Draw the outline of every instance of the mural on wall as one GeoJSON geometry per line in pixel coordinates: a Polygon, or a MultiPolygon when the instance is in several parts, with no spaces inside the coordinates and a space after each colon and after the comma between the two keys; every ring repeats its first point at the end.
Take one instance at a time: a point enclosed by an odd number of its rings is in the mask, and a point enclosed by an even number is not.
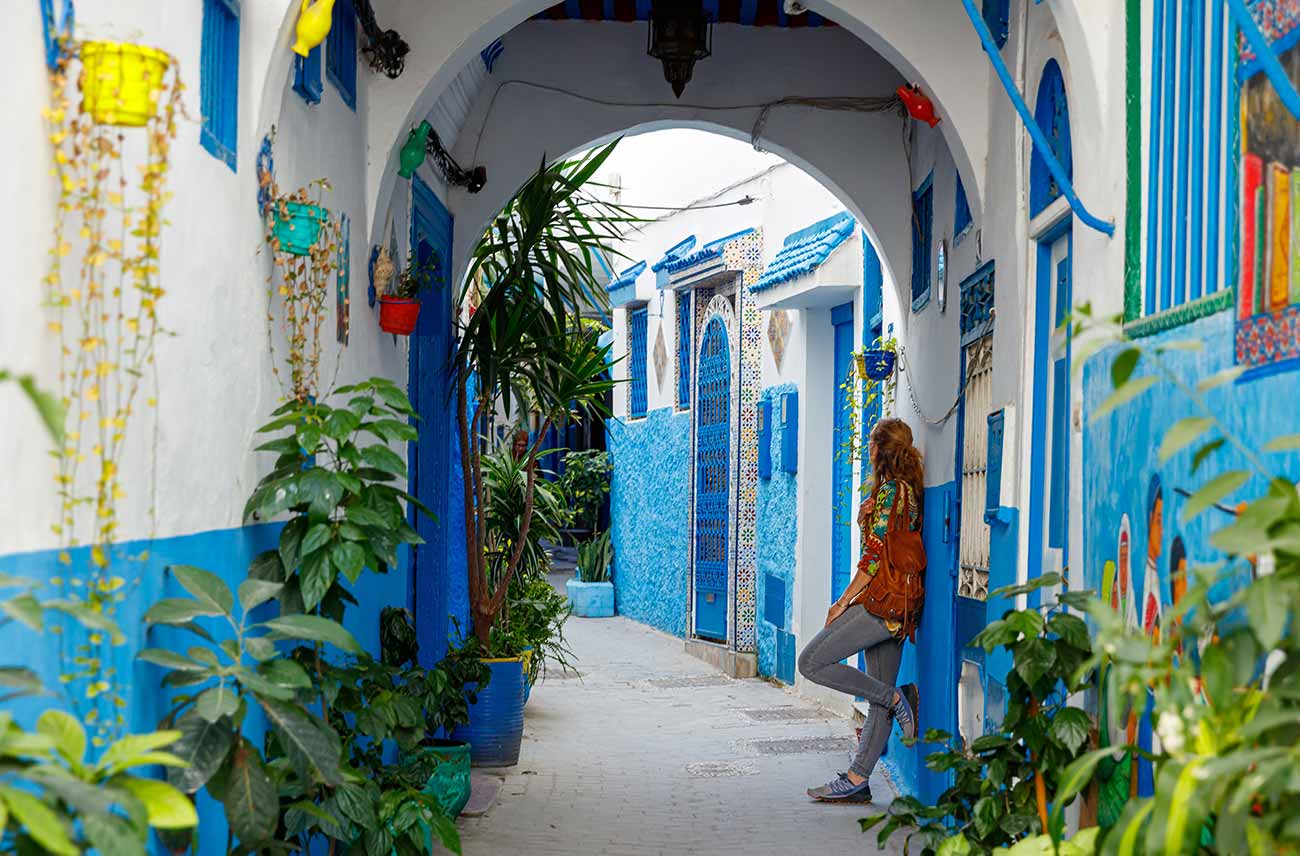
{"type": "Polygon", "coordinates": [[[786,348],[791,332],[792,324],[789,313],[783,309],[776,309],[768,313],[769,318],[767,332],[768,341],[774,361],[778,371],[782,369],[786,348]]]}
{"type": "MultiPolygon", "coordinates": [[[[1243,45],[1238,72],[1241,83],[1241,194],[1240,273],[1237,297],[1236,359],[1238,364],[1255,367],[1272,366],[1300,358],[1300,215],[1300,121],[1287,110],[1254,54],[1243,45]]],[[[1263,0],[1251,8],[1260,29],[1279,51],[1279,60],[1293,84],[1300,85],[1300,0],[1263,0]]]]}

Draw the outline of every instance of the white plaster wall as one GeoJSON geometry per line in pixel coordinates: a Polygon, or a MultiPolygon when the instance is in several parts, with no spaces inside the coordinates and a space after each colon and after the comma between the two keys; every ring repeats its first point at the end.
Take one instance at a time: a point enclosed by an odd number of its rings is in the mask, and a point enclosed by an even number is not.
{"type": "MultiPolygon", "coordinates": [[[[269,257],[262,249],[262,229],[256,206],[257,109],[268,89],[278,92],[276,167],[281,188],[287,191],[315,177],[327,177],[334,185],[323,201],[333,211],[351,215],[351,340],[341,355],[334,343],[334,299],[329,296],[321,364],[322,386],[376,374],[406,380],[405,343],[380,334],[366,300],[369,225],[365,189],[366,114],[373,77],[364,66],[358,68],[357,112],[348,109],[327,80],[321,105],[308,107],[291,91],[292,67],[277,33],[283,2],[244,3],[241,21],[238,169],[235,173],[198,145],[202,3],[160,5],[144,0],[121,0],[111,4],[80,4],[76,37],[128,39],[159,47],[177,57],[186,87],[183,104],[194,121],[182,121],[172,152],[169,202],[161,250],[161,284],[168,290],[159,307],[161,323],[177,335],[158,339],[158,438],[153,444],[153,415],[139,407],[123,461],[125,498],[120,502],[121,539],[175,535],[240,525],[243,502],[271,461],[269,455],[252,453],[256,429],[280,401],[281,392],[272,375],[267,326],[269,257]],[[156,528],[147,511],[157,507],[156,528]]],[[[0,255],[0,271],[11,285],[5,311],[0,312],[0,365],[35,373],[46,388],[57,389],[57,349],[44,328],[52,316],[41,304],[41,283],[52,232],[53,181],[40,111],[47,97],[38,4],[23,4],[0,34],[14,95],[5,136],[0,137],[1,191],[12,201],[4,213],[5,252],[0,255]]],[[[0,553],[52,547],[58,543],[49,528],[59,511],[46,439],[14,389],[1,388],[0,442],[9,489],[0,498],[0,553]]],[[[400,210],[408,205],[405,188],[393,201],[400,210]]],[[[405,249],[406,215],[402,209],[400,235],[405,249]]]]}

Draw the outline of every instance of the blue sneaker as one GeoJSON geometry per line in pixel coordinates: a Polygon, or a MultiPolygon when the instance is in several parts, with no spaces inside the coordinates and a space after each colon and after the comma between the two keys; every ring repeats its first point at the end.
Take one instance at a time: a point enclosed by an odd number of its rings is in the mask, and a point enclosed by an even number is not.
{"type": "Polygon", "coordinates": [[[872,799],[868,783],[865,779],[861,784],[855,785],[845,773],[840,773],[838,777],[825,785],[807,790],[807,795],[815,801],[869,803],[872,799]]]}
{"type": "Polygon", "coordinates": [[[905,738],[914,738],[918,736],[919,726],[917,711],[919,707],[919,693],[917,687],[913,684],[906,684],[898,688],[898,700],[892,705],[891,714],[900,727],[905,738]]]}

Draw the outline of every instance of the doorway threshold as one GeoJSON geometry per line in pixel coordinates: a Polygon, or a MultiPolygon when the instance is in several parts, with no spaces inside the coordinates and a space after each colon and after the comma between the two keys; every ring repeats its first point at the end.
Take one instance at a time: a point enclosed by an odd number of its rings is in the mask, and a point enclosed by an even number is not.
{"type": "Polygon", "coordinates": [[[741,679],[757,677],[757,654],[732,651],[727,645],[700,639],[688,639],[685,643],[685,652],[717,668],[729,677],[741,679]]]}

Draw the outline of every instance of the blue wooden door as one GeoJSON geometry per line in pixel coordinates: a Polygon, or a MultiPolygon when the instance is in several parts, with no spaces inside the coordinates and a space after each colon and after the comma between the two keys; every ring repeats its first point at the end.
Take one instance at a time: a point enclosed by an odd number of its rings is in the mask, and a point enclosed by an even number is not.
{"type": "Polygon", "coordinates": [[[697,377],[697,428],[694,554],[695,630],[696,636],[725,641],[727,633],[727,609],[730,463],[731,362],[727,330],[721,319],[715,317],[708,324],[703,335],[697,377]]]}
{"type": "Polygon", "coordinates": [[[850,375],[853,347],[853,303],[847,303],[832,309],[831,316],[833,328],[833,411],[834,417],[832,437],[831,522],[832,539],[831,600],[836,600],[848,586],[852,570],[852,529],[854,514],[852,475],[853,463],[850,445],[852,422],[850,408],[854,406],[852,391],[847,385],[850,375]]]}
{"type": "Polygon", "coordinates": [[[416,619],[421,658],[428,667],[443,656],[448,632],[448,614],[453,608],[449,597],[451,569],[448,560],[448,519],[449,463],[453,450],[450,443],[454,412],[450,404],[449,358],[451,351],[451,254],[453,221],[451,215],[426,184],[416,176],[412,182],[411,246],[422,263],[437,254],[440,278],[425,296],[411,345],[409,391],[418,416],[419,442],[409,450],[411,492],[430,508],[436,517],[416,516],[413,524],[425,543],[416,546],[410,571],[411,605],[416,619]]]}

